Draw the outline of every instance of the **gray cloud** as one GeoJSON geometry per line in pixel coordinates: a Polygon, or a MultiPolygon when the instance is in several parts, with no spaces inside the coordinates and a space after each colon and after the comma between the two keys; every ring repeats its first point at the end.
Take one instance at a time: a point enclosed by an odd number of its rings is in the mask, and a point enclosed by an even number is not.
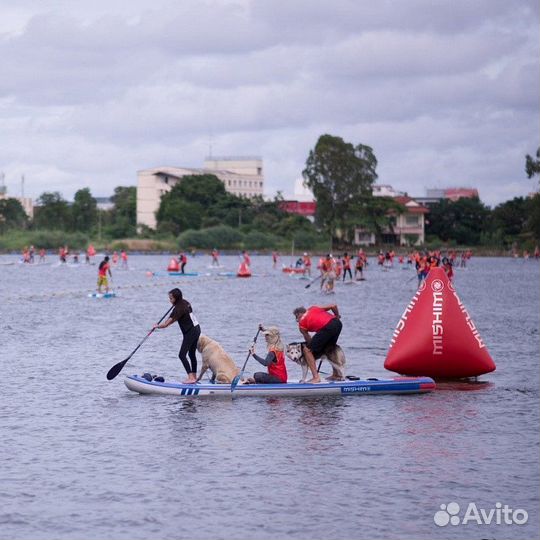
{"type": "Polygon", "coordinates": [[[0,83],[0,115],[4,136],[0,151],[0,167],[9,185],[25,173],[28,189],[35,196],[46,190],[60,190],[67,197],[88,184],[96,195],[109,193],[115,185],[135,184],[136,170],[161,164],[200,166],[211,141],[215,154],[261,154],[265,161],[267,193],[279,190],[290,193],[318,136],[326,132],[373,146],[379,161],[380,181],[419,196],[430,185],[476,185],[490,205],[529,192],[531,185],[523,175],[524,154],[534,152],[538,144],[539,40],[537,3],[487,0],[375,2],[339,0],[332,3],[297,1],[200,1],[184,2],[135,0],[126,16],[124,2],[76,2],[64,0],[55,3],[55,11],[46,11],[33,1],[22,1],[6,10],[0,26],[0,51],[3,73],[0,83]]]}

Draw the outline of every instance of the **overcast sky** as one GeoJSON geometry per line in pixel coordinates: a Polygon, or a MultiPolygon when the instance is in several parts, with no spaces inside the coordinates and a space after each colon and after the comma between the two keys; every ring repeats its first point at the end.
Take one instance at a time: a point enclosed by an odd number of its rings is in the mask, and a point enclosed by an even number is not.
{"type": "Polygon", "coordinates": [[[492,206],[514,197],[527,195],[539,183],[525,177],[524,154],[534,154],[539,145],[540,21],[538,0],[260,0],[256,1],[152,0],[58,0],[54,1],[0,0],[0,164],[10,196],[21,195],[21,175],[25,175],[25,195],[37,198],[43,191],[59,191],[68,201],[79,188],[89,187],[95,197],[111,195],[115,186],[137,185],[137,170],[165,165],[201,167],[211,145],[213,155],[260,155],[264,161],[266,195],[292,194],[309,152],[324,132],[372,147],[378,160],[379,182],[420,197],[427,187],[476,186],[483,201],[492,206]]]}

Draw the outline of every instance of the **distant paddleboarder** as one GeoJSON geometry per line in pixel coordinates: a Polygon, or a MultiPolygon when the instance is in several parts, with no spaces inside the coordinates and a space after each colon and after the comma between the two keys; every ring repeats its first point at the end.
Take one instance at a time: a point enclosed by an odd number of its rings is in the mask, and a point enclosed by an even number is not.
{"type": "Polygon", "coordinates": [[[186,255],[183,251],[182,253],[180,253],[178,258],[180,271],[183,275],[185,272],[185,267],[187,263],[188,260],[186,255]]]}
{"type": "Polygon", "coordinates": [[[109,257],[105,256],[104,260],[100,263],[98,269],[97,292],[102,294],[102,287],[105,287],[105,293],[109,292],[107,273],[112,279],[112,275],[109,262],[109,257]]]}

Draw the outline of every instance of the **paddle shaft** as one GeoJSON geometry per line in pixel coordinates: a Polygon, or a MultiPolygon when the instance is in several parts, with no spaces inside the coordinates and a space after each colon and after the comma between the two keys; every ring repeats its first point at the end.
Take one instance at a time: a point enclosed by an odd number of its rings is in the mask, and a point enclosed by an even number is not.
{"type": "MultiPolygon", "coordinates": [[[[152,328],[148,333],[132,352],[126,359],[116,364],[111,368],[107,374],[107,379],[110,380],[114,379],[121,371],[126,364],[154,331],[156,328],[152,328]]],[[[169,314],[174,307],[174,305],[172,305],[158,322],[159,325],[169,314]]]]}
{"type": "Polygon", "coordinates": [[[318,280],[322,277],[322,274],[321,274],[315,278],[309,283],[305,286],[306,290],[308,288],[318,280]]]}
{"type": "MultiPolygon", "coordinates": [[[[233,380],[231,384],[231,393],[233,392],[241,378],[243,374],[246,367],[248,361],[251,355],[251,346],[250,349],[248,353],[245,361],[240,372],[233,380]]],[[[259,327],[253,341],[253,345],[252,346],[256,343],[258,336],[261,330],[261,328],[259,327]]]]}

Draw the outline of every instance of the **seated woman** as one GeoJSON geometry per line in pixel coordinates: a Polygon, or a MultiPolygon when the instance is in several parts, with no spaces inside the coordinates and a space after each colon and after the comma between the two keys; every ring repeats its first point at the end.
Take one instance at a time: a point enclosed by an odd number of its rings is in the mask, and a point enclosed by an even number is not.
{"type": "Polygon", "coordinates": [[[265,337],[268,352],[265,358],[258,356],[255,352],[255,344],[252,345],[250,352],[259,363],[267,367],[268,372],[255,372],[253,378],[247,378],[243,383],[254,384],[276,384],[287,383],[287,371],[285,363],[284,345],[281,339],[280,333],[278,327],[270,327],[265,330],[261,324],[259,327],[265,337]]]}

